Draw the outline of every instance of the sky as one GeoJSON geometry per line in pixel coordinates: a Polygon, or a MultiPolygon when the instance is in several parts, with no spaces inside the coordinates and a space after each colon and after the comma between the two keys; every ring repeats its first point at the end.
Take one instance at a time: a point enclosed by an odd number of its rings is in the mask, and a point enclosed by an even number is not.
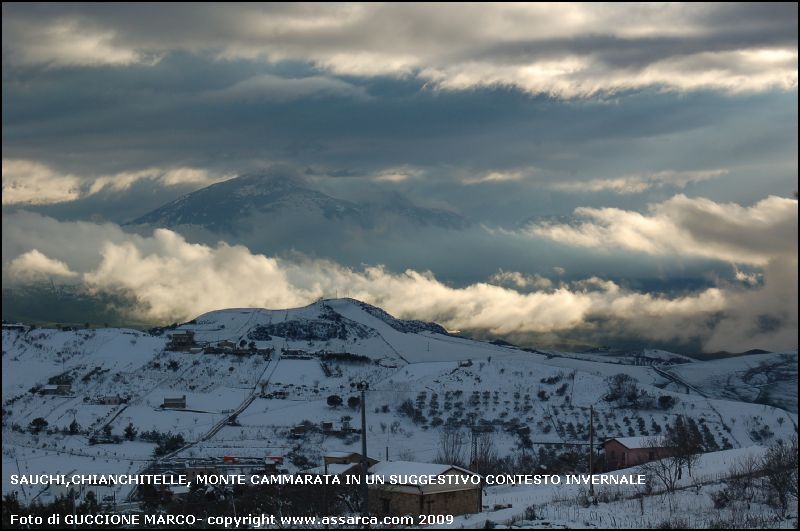
{"type": "Polygon", "coordinates": [[[37,283],[79,285],[93,293],[123,293],[131,297],[130,314],[154,321],[184,319],[221,306],[285,307],[306,304],[317,297],[346,294],[377,304],[398,316],[435,320],[451,329],[514,339],[529,344],[639,344],[708,350],[796,349],[797,337],[797,5],[760,3],[692,4],[195,4],[7,4],[3,4],[3,194],[3,287],[12,288],[37,283]],[[300,251],[258,246],[226,236],[200,241],[176,228],[133,232],[124,224],[184,194],[251,172],[277,169],[297,174],[332,197],[368,202],[378,197],[401,197],[423,207],[449,210],[471,221],[468,229],[395,234],[345,247],[310,238],[300,251]]]}

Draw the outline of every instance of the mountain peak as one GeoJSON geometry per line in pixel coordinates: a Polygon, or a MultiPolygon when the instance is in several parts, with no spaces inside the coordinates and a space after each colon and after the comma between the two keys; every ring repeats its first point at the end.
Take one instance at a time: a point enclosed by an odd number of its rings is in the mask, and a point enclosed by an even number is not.
{"type": "Polygon", "coordinates": [[[399,194],[391,202],[361,203],[333,197],[315,189],[312,183],[294,171],[278,168],[243,173],[236,178],[214,184],[186,195],[132,221],[128,225],[145,225],[178,229],[183,226],[200,227],[215,233],[242,234],[252,231],[254,227],[270,226],[275,227],[277,222],[305,227],[316,232],[330,229],[332,221],[345,223],[337,229],[352,227],[369,230],[382,225],[391,225],[387,221],[404,220],[413,225],[427,225],[455,229],[462,228],[468,224],[460,215],[447,211],[421,207],[399,194]]]}

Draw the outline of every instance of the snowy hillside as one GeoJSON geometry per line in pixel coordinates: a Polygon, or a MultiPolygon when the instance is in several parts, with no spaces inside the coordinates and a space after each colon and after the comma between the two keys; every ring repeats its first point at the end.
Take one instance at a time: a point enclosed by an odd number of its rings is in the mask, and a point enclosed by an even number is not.
{"type": "MultiPolygon", "coordinates": [[[[144,469],[155,456],[180,458],[283,455],[290,471],[319,466],[323,451],[360,450],[357,395],[350,385],[361,380],[370,383],[367,398],[369,452],[374,457],[435,462],[443,428],[479,426],[492,435],[499,456],[547,448],[556,457],[587,441],[589,406],[594,406],[596,439],[661,434],[679,414],[688,419],[702,436],[706,450],[745,448],[788,437],[796,431],[797,415],[767,405],[750,403],[756,395],[721,396],[712,365],[724,362],[692,363],[670,353],[650,351],[645,365],[641,356],[604,357],[597,354],[535,352],[452,336],[436,324],[395,319],[381,309],[350,299],[333,299],[289,310],[233,309],[210,312],[178,327],[143,332],[120,329],[76,330],[3,330],[3,469],[53,473],[81,469],[121,472],[144,469]],[[180,351],[169,347],[172,333],[193,332],[193,344],[180,351]],[[616,381],[636,389],[634,401],[613,394],[616,381]],[[185,406],[169,407],[172,400],[185,399],[185,406]]],[[[729,374],[747,373],[764,361],[754,357],[748,369],[727,367],[729,374]]],[[[751,386],[754,376],[740,377],[751,386]]]]}
{"type": "Polygon", "coordinates": [[[708,396],[768,404],[797,413],[798,365],[797,352],[778,353],[756,354],[696,363],[689,367],[669,367],[668,372],[695,387],[703,390],[708,396]]]}

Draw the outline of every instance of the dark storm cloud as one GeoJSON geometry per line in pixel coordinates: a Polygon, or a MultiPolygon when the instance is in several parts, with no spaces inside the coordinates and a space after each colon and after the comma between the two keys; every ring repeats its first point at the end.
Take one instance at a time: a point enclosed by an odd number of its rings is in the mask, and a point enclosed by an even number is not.
{"type": "MultiPolygon", "coordinates": [[[[784,126],[769,128],[758,118],[782,104],[781,122],[792,123],[797,105],[773,91],[796,86],[796,5],[773,4],[671,5],[465,5],[457,9],[441,5],[365,4],[158,5],[5,4],[3,22],[4,158],[34,161],[85,179],[155,166],[163,168],[195,167],[237,172],[279,161],[314,167],[330,174],[384,175],[401,166],[430,181],[485,183],[489,189],[503,183],[486,175],[522,175],[516,181],[584,181],[670,171],[712,171],[726,168],[750,146],[753,135],[770,135],[784,126]],[[699,129],[709,129],[701,138],[703,149],[714,136],[741,144],[733,151],[711,155],[683,140],[699,129]],[[666,139],[675,147],[665,161],[653,139],[666,139]],[[715,93],[768,92],[762,97],[728,98],[715,93]],[[583,100],[583,96],[597,93],[603,98],[583,100]]],[[[385,179],[400,189],[423,198],[430,188],[385,179]]],[[[767,149],[782,149],[783,139],[764,139],[767,149]]]]}

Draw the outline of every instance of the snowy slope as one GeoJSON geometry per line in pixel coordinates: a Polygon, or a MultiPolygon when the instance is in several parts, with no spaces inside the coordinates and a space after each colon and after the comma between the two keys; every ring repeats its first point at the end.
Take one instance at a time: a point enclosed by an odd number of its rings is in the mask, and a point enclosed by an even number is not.
{"type": "Polygon", "coordinates": [[[692,364],[691,366],[678,366],[669,368],[668,372],[678,377],[689,384],[701,389],[710,396],[768,404],[797,413],[798,363],[797,352],[790,352],[747,355],[692,364]]]}
{"type": "MultiPolygon", "coordinates": [[[[653,365],[638,365],[633,359],[558,352],[534,352],[452,336],[436,324],[398,320],[375,307],[350,299],[335,299],[289,310],[231,309],[209,312],[177,328],[193,331],[200,346],[224,341],[253,343],[261,350],[234,354],[166,351],[168,329],[149,333],[119,329],[61,331],[42,329],[3,332],[4,465],[44,470],[60,457],[59,469],[106,462],[110,472],[146,466],[156,444],[139,438],[117,444],[87,445],[89,436],[107,426],[113,435],[122,435],[129,424],[139,431],[182,434],[187,444],[176,457],[200,457],[285,455],[290,471],[318,465],[324,451],[360,451],[359,436],[342,428],[359,424],[358,408],[348,406],[348,399],[358,397],[351,384],[367,381],[368,452],[378,458],[435,462],[444,425],[481,425],[490,432],[499,455],[506,456],[547,443],[560,443],[567,452],[571,443],[587,442],[589,406],[593,406],[596,438],[658,435],[679,415],[696,421],[710,448],[745,448],[789,437],[796,431],[797,415],[768,405],[748,403],[746,394],[723,395],[715,374],[735,374],[746,385],[753,385],[754,371],[770,360],[787,360],[769,356],[675,365],[670,353],[651,356],[653,365]],[[610,376],[626,374],[653,400],[642,408],[607,400],[610,376]],[[46,396],[29,391],[55,378],[69,378],[72,386],[68,396],[46,396]],[[95,404],[94,397],[121,394],[130,400],[116,405],[95,404]],[[186,396],[186,409],[161,408],[165,398],[186,396]],[[38,416],[48,421],[47,429],[33,434],[27,425],[38,416]],[[326,399],[337,394],[344,404],[331,407],[326,399]],[[306,433],[292,435],[291,430],[306,421],[306,433]],[[321,422],[333,423],[333,433],[322,433],[321,422]],[[66,433],[73,420],[80,426],[78,434],[66,433]],[[662,407],[656,399],[669,396],[675,402],[662,407]],[[330,353],[348,353],[352,357],[325,357],[330,353]],[[681,379],[704,392],[689,390],[681,379]]],[[[785,363],[781,371],[791,372],[792,363],[785,363]]]]}

